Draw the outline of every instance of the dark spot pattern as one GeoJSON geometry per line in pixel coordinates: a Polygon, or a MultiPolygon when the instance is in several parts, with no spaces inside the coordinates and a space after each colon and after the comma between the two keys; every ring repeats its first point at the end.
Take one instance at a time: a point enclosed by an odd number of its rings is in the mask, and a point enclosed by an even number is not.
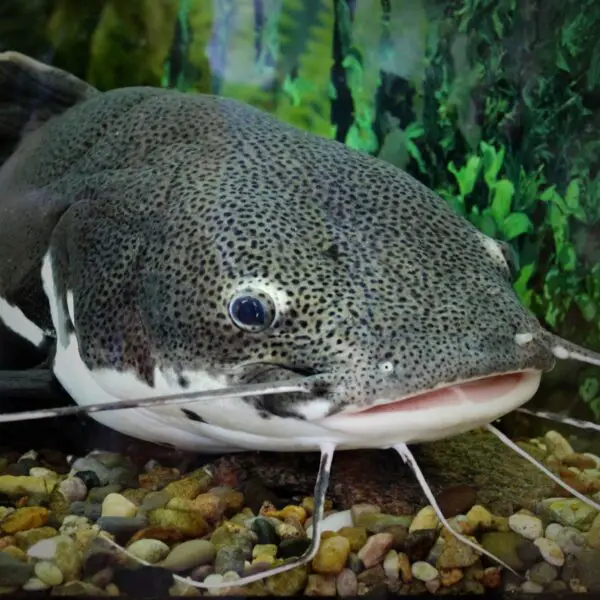
{"type": "MultiPolygon", "coordinates": [[[[34,189],[50,208],[37,229],[51,245],[62,293],[73,290],[77,333],[83,358],[90,367],[135,368],[151,386],[156,365],[182,374],[199,370],[214,376],[244,365],[231,382],[285,379],[302,369],[321,375],[311,394],[247,399],[263,413],[300,418],[302,403],[315,394],[330,399],[333,413],[352,402],[366,407],[381,395],[398,396],[433,387],[436,383],[531,367],[550,368],[553,359],[541,344],[516,345],[515,333],[539,331],[538,322],[522,307],[512,289],[510,267],[487,252],[479,232],[436,195],[400,169],[336,142],[305,133],[245,104],[228,99],[163,90],[135,88],[106,92],[70,109],[41,129],[35,150],[13,169],[8,190],[34,189]],[[229,301],[249,286],[269,296],[277,312],[270,328],[248,332],[234,325],[228,311],[229,301]]],[[[30,260],[39,260],[37,245],[30,260]]]]}

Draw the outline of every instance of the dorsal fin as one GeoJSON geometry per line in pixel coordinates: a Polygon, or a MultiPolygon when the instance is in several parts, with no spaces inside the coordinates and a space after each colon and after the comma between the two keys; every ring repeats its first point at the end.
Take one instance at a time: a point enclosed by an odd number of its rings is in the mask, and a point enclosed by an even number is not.
{"type": "Polygon", "coordinates": [[[60,114],[77,103],[81,102],[100,92],[79,78],[67,72],[39,61],[20,53],[12,51],[0,52],[0,166],[12,154],[23,137],[40,126],[53,116],[60,114]]]}

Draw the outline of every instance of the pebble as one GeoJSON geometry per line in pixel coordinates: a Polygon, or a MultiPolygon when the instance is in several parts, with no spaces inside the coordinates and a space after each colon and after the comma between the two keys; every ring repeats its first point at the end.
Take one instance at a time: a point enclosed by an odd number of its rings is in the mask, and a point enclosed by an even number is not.
{"type": "Polygon", "coordinates": [[[398,553],[394,550],[390,550],[386,555],[383,562],[383,567],[385,575],[388,581],[395,584],[399,579],[399,568],[398,553]]]}
{"type": "Polygon", "coordinates": [[[383,559],[387,553],[391,548],[393,541],[393,536],[388,533],[378,533],[369,538],[364,546],[359,550],[358,555],[365,567],[365,568],[369,568],[383,561],[383,559]]]}
{"type": "Polygon", "coordinates": [[[558,569],[554,566],[546,562],[541,562],[532,566],[527,572],[527,578],[539,584],[544,586],[554,580],[558,577],[558,569]]]}
{"type": "Polygon", "coordinates": [[[336,581],[335,576],[319,574],[309,574],[306,587],[304,591],[305,596],[332,597],[336,596],[336,581]]]}
{"type": "Polygon", "coordinates": [[[159,562],[169,554],[170,550],[169,546],[161,540],[151,539],[143,539],[134,542],[127,547],[127,550],[132,554],[138,558],[152,564],[159,562]]]}
{"type": "Polygon", "coordinates": [[[591,548],[595,549],[600,550],[600,513],[598,513],[592,523],[586,536],[587,543],[591,548]]]}
{"type": "Polygon", "coordinates": [[[440,524],[439,519],[433,507],[429,505],[418,511],[418,512],[410,524],[409,529],[409,533],[421,530],[434,530],[438,528],[440,524]]]}
{"type": "Polygon", "coordinates": [[[551,430],[545,433],[544,440],[548,450],[548,454],[553,454],[560,461],[566,458],[570,455],[574,454],[574,450],[566,439],[561,434],[553,430],[551,430]]]}
{"type": "Polygon", "coordinates": [[[516,550],[519,558],[522,562],[525,568],[530,567],[543,559],[539,548],[530,540],[522,540],[518,545],[516,550]]]}
{"type": "Polygon", "coordinates": [[[253,520],[251,528],[256,534],[258,543],[263,544],[278,544],[280,540],[279,536],[277,534],[274,526],[268,519],[259,517],[253,520]]]}
{"type": "MultiPolygon", "coordinates": [[[[581,532],[574,528],[570,527],[564,527],[557,534],[554,540],[563,551],[566,554],[577,555],[586,547],[586,538],[581,532]]],[[[588,535],[588,541],[589,539],[589,533],[588,535]]]]}
{"type": "Polygon", "coordinates": [[[46,590],[51,586],[36,577],[33,577],[23,584],[22,589],[25,591],[31,591],[33,592],[46,590]]]}
{"type": "Polygon", "coordinates": [[[518,552],[518,548],[523,540],[519,535],[512,531],[507,532],[487,532],[482,535],[480,543],[484,549],[496,556],[517,572],[525,570],[526,566],[521,559],[518,552]]]}
{"type": "Polygon", "coordinates": [[[436,562],[437,567],[441,569],[445,569],[466,568],[476,563],[479,559],[478,553],[471,547],[453,536],[446,539],[444,547],[436,562]]]}
{"type": "Polygon", "coordinates": [[[48,561],[40,561],[35,564],[34,568],[34,572],[37,578],[46,585],[51,587],[61,585],[64,579],[63,574],[58,566],[52,562],[48,561]]]}
{"type": "Polygon", "coordinates": [[[92,457],[88,456],[86,457],[78,458],[72,465],[72,473],[75,474],[79,472],[90,471],[94,473],[99,481],[101,486],[108,484],[110,477],[110,470],[99,461],[92,457]]]}
{"type": "Polygon", "coordinates": [[[104,516],[97,520],[97,526],[103,530],[112,534],[123,534],[132,533],[146,527],[147,523],[146,518],[138,516],[134,517],[104,516]]]}
{"type": "Polygon", "coordinates": [[[336,586],[337,594],[342,597],[356,596],[358,591],[358,580],[356,575],[350,568],[344,568],[338,575],[336,579],[336,586]]]}
{"type": "Polygon", "coordinates": [[[550,498],[543,500],[540,504],[540,510],[543,516],[549,521],[559,523],[563,525],[573,527],[581,531],[585,531],[589,530],[595,517],[600,513],[577,498],[550,498]]]}
{"type": "MultiPolygon", "coordinates": [[[[337,532],[343,528],[346,529],[352,528],[354,524],[350,510],[345,510],[328,515],[322,522],[322,531],[328,531],[337,532]]],[[[309,538],[312,538],[313,529],[311,525],[306,528],[306,533],[309,538]]]]}
{"type": "Polygon", "coordinates": [[[43,507],[24,507],[16,510],[4,518],[0,524],[0,528],[4,533],[9,534],[41,527],[45,525],[48,521],[49,512],[47,508],[43,507]]]}
{"type": "Polygon", "coordinates": [[[379,506],[365,503],[357,503],[350,508],[352,521],[354,525],[359,525],[358,521],[363,515],[368,514],[372,514],[381,513],[381,509],[379,506]]]}
{"type": "Polygon", "coordinates": [[[412,573],[410,561],[408,556],[406,553],[400,552],[398,555],[398,563],[399,571],[401,578],[403,582],[409,584],[412,580],[412,573]]]}
{"type": "Polygon", "coordinates": [[[521,584],[520,590],[527,594],[538,594],[543,592],[544,590],[543,586],[533,581],[526,581],[521,584]]]}
{"type": "Polygon", "coordinates": [[[58,488],[69,503],[85,500],[87,496],[88,490],[84,482],[79,477],[68,477],[58,484],[58,488]]]}
{"type": "Polygon", "coordinates": [[[321,539],[320,547],[312,562],[312,567],[315,572],[326,575],[337,575],[343,570],[351,550],[350,543],[348,539],[339,535],[335,535],[325,539],[321,539]]]}
{"type": "Polygon", "coordinates": [[[381,564],[362,571],[357,577],[360,586],[361,583],[371,586],[377,585],[385,580],[385,572],[381,564]]]}
{"type": "Polygon", "coordinates": [[[21,586],[29,580],[33,573],[33,566],[22,561],[11,556],[5,552],[0,552],[0,586],[6,587],[21,586]]]}
{"type": "Polygon", "coordinates": [[[279,557],[284,558],[299,557],[307,550],[310,544],[310,540],[308,539],[297,538],[297,539],[284,540],[278,545],[279,551],[279,557]]]}
{"type": "Polygon", "coordinates": [[[551,523],[547,525],[544,533],[544,537],[555,541],[564,528],[564,526],[558,523],[551,523]]]}
{"type": "Polygon", "coordinates": [[[542,537],[534,541],[534,543],[539,549],[544,560],[550,564],[559,567],[563,565],[565,561],[565,556],[559,545],[555,541],[542,537]]]}
{"type": "Polygon", "coordinates": [[[274,575],[266,579],[265,584],[265,588],[268,593],[275,596],[293,596],[301,594],[306,585],[308,577],[308,572],[306,566],[301,566],[286,572],[274,575]]]}
{"type": "Polygon", "coordinates": [[[521,514],[517,513],[509,517],[508,523],[511,530],[529,540],[534,540],[543,536],[544,530],[543,523],[538,517],[526,514],[521,514]]]}
{"type": "Polygon", "coordinates": [[[222,546],[217,552],[214,561],[214,568],[216,573],[221,574],[227,573],[229,571],[233,571],[241,575],[244,571],[245,565],[245,558],[244,551],[238,547],[222,546]]]}
{"type": "Polygon", "coordinates": [[[217,552],[214,544],[207,540],[196,539],[184,542],[174,547],[168,554],[162,563],[161,566],[172,571],[183,571],[208,564],[214,561],[217,552]]]}
{"type": "Polygon", "coordinates": [[[403,549],[412,561],[424,560],[428,555],[431,549],[437,540],[438,534],[437,530],[433,530],[420,530],[412,532],[406,538],[403,545],[403,549]]]}
{"type": "Polygon", "coordinates": [[[418,561],[412,564],[411,571],[414,578],[424,582],[427,582],[433,580],[438,577],[439,573],[437,569],[428,563],[424,561],[418,561]]]}
{"type": "Polygon", "coordinates": [[[174,581],[172,573],[165,569],[148,566],[143,566],[135,569],[116,569],[114,575],[114,582],[121,593],[133,597],[151,596],[156,598],[169,596],[169,590],[173,585],[174,581]]]}
{"type": "Polygon", "coordinates": [[[494,518],[491,512],[481,505],[475,505],[465,515],[470,525],[475,529],[488,530],[492,528],[494,518]]]}
{"type": "Polygon", "coordinates": [[[477,494],[476,490],[472,487],[467,485],[456,485],[442,491],[436,498],[437,503],[440,508],[442,513],[447,519],[465,513],[475,505],[477,494]]]}
{"type": "Polygon", "coordinates": [[[84,471],[76,471],[72,476],[82,481],[88,490],[89,489],[98,488],[102,486],[102,483],[94,471],[88,470],[84,471]]]}
{"type": "Polygon", "coordinates": [[[138,510],[135,504],[120,494],[114,493],[109,493],[104,499],[102,503],[102,510],[101,517],[119,517],[130,518],[135,516],[138,510]]]}

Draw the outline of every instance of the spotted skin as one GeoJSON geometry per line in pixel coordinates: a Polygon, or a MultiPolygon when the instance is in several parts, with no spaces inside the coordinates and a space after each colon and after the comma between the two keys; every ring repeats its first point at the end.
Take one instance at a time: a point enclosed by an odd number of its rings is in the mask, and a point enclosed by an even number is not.
{"type": "MultiPolygon", "coordinates": [[[[328,415],[350,407],[367,407],[383,397],[391,400],[448,382],[525,369],[546,370],[555,363],[551,351],[536,339],[525,345],[515,344],[515,334],[541,332],[540,324],[521,306],[511,286],[513,266],[506,248],[484,236],[431,191],[398,168],[339,143],[298,130],[257,109],[230,99],[151,88],[126,88],[89,95],[30,134],[0,171],[0,256],[24,254],[26,258],[0,267],[0,295],[20,303],[33,294],[43,306],[39,270],[43,256],[50,248],[59,305],[71,318],[64,324],[67,332],[76,332],[81,358],[89,369],[132,370],[151,388],[157,368],[172,370],[185,388],[185,373],[197,370],[226,378],[228,384],[283,380],[297,373],[320,377],[313,397],[297,394],[246,399],[265,417],[306,418],[301,408],[317,396],[326,400],[328,415]],[[230,300],[247,289],[271,297],[276,319],[265,331],[249,332],[236,327],[227,311],[230,300]]],[[[53,329],[45,307],[28,313],[42,328],[53,329]]]]}

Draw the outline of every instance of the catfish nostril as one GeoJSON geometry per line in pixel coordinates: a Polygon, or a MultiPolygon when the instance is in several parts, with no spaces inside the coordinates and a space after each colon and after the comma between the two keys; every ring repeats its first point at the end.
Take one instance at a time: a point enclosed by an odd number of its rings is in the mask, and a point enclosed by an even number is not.
{"type": "Polygon", "coordinates": [[[393,373],[395,369],[395,364],[391,361],[385,361],[380,363],[379,362],[378,368],[382,373],[389,374],[393,373]]]}

